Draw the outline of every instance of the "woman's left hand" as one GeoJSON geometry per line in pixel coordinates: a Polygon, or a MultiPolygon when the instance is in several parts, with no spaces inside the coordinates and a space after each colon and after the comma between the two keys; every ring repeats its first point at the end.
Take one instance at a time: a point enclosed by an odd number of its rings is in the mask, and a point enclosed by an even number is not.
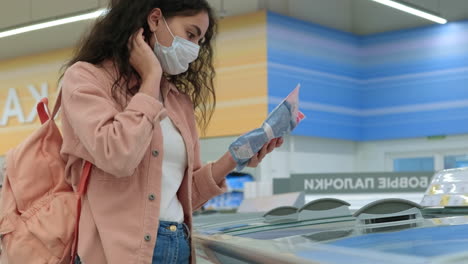
{"type": "Polygon", "coordinates": [[[252,157],[247,166],[247,167],[251,167],[253,168],[257,167],[266,155],[270,153],[276,148],[280,147],[283,143],[283,138],[278,138],[271,140],[269,143],[265,144],[262,148],[256,155],[252,157]]]}

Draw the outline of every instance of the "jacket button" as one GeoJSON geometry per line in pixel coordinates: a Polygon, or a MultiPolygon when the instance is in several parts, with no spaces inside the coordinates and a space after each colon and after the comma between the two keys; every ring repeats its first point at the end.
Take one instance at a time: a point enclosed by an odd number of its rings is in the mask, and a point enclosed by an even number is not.
{"type": "Polygon", "coordinates": [[[152,153],[153,157],[158,157],[159,156],[159,152],[157,150],[153,150],[152,153]]]}
{"type": "Polygon", "coordinates": [[[149,241],[151,240],[151,236],[149,235],[145,235],[144,238],[144,240],[148,242],[149,241]]]}
{"type": "Polygon", "coordinates": [[[155,199],[155,195],[154,194],[150,194],[148,197],[148,198],[150,201],[154,201],[155,199]]]}

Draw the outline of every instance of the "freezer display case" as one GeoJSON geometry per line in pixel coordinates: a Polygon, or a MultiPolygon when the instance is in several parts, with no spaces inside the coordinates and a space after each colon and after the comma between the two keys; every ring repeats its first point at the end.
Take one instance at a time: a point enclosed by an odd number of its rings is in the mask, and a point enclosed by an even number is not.
{"type": "MultiPolygon", "coordinates": [[[[454,188],[444,188],[447,184],[464,186],[464,182],[468,180],[468,169],[445,170],[436,174],[420,204],[401,199],[384,199],[370,203],[356,211],[350,211],[347,201],[325,198],[313,201],[300,208],[289,206],[278,207],[267,212],[226,214],[215,213],[208,215],[199,215],[194,218],[194,238],[198,263],[358,263],[362,264],[389,263],[415,264],[424,263],[468,263],[468,208],[460,197],[465,194],[454,192],[454,188]],[[450,203],[451,198],[459,201],[450,203]],[[448,197],[439,200],[435,202],[440,197],[448,197]]],[[[465,190],[459,187],[461,193],[465,190]]]]}

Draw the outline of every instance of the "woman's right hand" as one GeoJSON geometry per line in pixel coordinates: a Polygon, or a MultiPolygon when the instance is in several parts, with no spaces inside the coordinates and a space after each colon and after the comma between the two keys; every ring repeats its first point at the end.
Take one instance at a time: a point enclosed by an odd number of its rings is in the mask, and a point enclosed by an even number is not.
{"type": "MultiPolygon", "coordinates": [[[[162,68],[159,61],[151,48],[145,40],[143,34],[143,30],[141,27],[135,34],[131,36],[129,40],[128,45],[130,52],[130,63],[134,69],[138,72],[143,82],[151,82],[159,88],[160,81],[162,77],[162,68]]],[[[156,96],[153,91],[154,87],[150,87],[153,85],[142,85],[139,91],[151,94],[154,96],[156,96]],[[145,88],[152,88],[151,91],[145,91],[145,88]]]]}

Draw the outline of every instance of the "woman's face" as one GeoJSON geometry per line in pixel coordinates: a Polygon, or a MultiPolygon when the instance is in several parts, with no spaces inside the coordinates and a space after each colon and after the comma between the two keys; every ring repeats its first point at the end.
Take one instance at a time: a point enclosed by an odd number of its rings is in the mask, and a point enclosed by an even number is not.
{"type": "Polygon", "coordinates": [[[151,47],[153,48],[156,42],[155,34],[160,45],[168,47],[172,45],[173,37],[170,32],[171,31],[173,35],[183,38],[196,44],[199,44],[204,37],[209,26],[209,17],[207,13],[202,11],[195,15],[191,16],[177,16],[166,19],[167,27],[160,9],[155,9],[148,17],[150,28],[154,33],[151,37],[150,42],[151,47]]]}

